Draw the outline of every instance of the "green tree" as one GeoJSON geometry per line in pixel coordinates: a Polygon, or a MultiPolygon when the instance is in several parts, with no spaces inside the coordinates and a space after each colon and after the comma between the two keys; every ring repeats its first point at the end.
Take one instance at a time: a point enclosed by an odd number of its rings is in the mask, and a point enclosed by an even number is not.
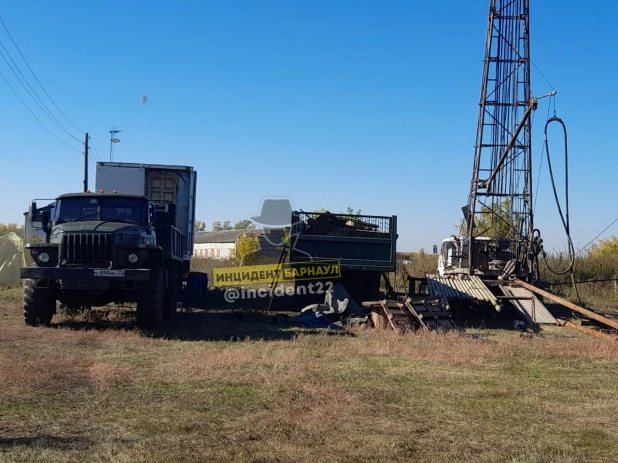
{"type": "Polygon", "coordinates": [[[289,228],[284,228],[283,232],[282,241],[282,245],[276,249],[281,250],[286,246],[289,248],[291,241],[291,236],[289,228]]]}
{"type": "Polygon", "coordinates": [[[224,221],[223,223],[220,221],[214,221],[212,227],[212,231],[218,231],[231,230],[234,228],[229,224],[232,222],[228,221],[224,221]]]}
{"type": "Polygon", "coordinates": [[[197,232],[205,231],[206,229],[206,224],[204,221],[196,220],[194,223],[194,231],[197,232]]]}
{"type": "Polygon", "coordinates": [[[361,209],[358,209],[355,213],[354,211],[349,205],[347,208],[346,214],[349,215],[361,215],[361,209]]]}
{"type": "Polygon", "coordinates": [[[257,258],[259,249],[260,249],[258,237],[252,233],[249,232],[242,235],[237,239],[235,247],[235,257],[240,266],[247,265],[251,265],[257,258]]]}
{"type": "Polygon", "coordinates": [[[614,255],[618,254],[618,236],[612,236],[606,239],[602,239],[595,243],[590,246],[590,256],[595,257],[603,256],[608,255],[614,255]]]}
{"type": "MultiPolygon", "coordinates": [[[[480,212],[475,217],[475,227],[473,233],[473,237],[487,237],[497,239],[506,239],[511,238],[520,230],[521,218],[512,214],[511,201],[507,199],[502,202],[495,205],[493,209],[482,205],[480,212]]],[[[467,233],[465,220],[461,219],[456,228],[459,234],[464,235],[467,233]]]]}
{"type": "Polygon", "coordinates": [[[250,220],[249,219],[245,219],[237,222],[234,224],[233,228],[237,230],[248,229],[254,229],[255,227],[254,223],[250,220]]]}

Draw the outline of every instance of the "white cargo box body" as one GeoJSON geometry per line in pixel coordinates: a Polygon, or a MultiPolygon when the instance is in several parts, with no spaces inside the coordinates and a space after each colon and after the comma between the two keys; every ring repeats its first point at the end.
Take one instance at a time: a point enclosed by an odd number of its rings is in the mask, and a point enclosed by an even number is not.
{"type": "Polygon", "coordinates": [[[129,193],[143,195],[156,202],[161,201],[173,202],[176,206],[177,229],[186,237],[186,247],[184,251],[184,259],[189,261],[193,253],[194,237],[195,205],[197,174],[193,167],[185,166],[146,164],[115,162],[97,162],[96,169],[96,191],[103,190],[109,192],[115,190],[119,193],[129,193]]]}

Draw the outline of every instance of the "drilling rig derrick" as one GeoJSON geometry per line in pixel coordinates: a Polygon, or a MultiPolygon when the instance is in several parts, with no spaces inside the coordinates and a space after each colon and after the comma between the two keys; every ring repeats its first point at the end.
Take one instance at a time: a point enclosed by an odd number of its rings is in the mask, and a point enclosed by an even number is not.
{"type": "Polygon", "coordinates": [[[532,116],[537,107],[539,97],[553,96],[555,92],[535,98],[530,91],[530,67],[529,0],[491,0],[489,12],[472,178],[468,202],[462,209],[464,215],[461,236],[443,241],[443,249],[450,246],[443,255],[451,256],[444,273],[478,275],[483,278],[498,279],[518,278],[532,282],[538,280],[538,254],[541,247],[540,237],[534,227],[532,193],[532,157],[531,134],[532,116]]]}

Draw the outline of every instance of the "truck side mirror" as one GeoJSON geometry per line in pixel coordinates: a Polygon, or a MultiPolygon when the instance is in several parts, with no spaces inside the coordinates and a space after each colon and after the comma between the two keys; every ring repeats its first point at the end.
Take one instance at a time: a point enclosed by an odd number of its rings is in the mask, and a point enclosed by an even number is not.
{"type": "Polygon", "coordinates": [[[156,209],[154,203],[149,203],[148,206],[148,223],[149,221],[148,228],[150,229],[154,228],[156,225],[156,209]]]}
{"type": "Polygon", "coordinates": [[[37,207],[36,201],[31,201],[29,207],[29,219],[30,223],[32,223],[36,221],[37,207]]]}
{"type": "Polygon", "coordinates": [[[43,230],[47,232],[51,231],[51,226],[50,228],[51,223],[50,221],[51,215],[51,211],[48,209],[46,209],[41,212],[41,221],[43,230]]]}

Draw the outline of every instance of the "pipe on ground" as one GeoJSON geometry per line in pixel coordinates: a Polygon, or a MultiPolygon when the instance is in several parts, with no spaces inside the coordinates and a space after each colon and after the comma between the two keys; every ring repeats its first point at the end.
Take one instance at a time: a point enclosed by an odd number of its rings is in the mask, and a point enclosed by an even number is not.
{"type": "Polygon", "coordinates": [[[532,292],[545,297],[574,311],[582,314],[589,318],[604,324],[618,330],[618,322],[598,314],[561,298],[521,280],[515,280],[513,284],[520,286],[529,290],[532,292]]]}
{"type": "Polygon", "coordinates": [[[600,332],[581,326],[575,324],[566,320],[556,319],[561,326],[565,326],[587,334],[600,339],[609,340],[614,340],[615,338],[607,334],[600,332]]]}

